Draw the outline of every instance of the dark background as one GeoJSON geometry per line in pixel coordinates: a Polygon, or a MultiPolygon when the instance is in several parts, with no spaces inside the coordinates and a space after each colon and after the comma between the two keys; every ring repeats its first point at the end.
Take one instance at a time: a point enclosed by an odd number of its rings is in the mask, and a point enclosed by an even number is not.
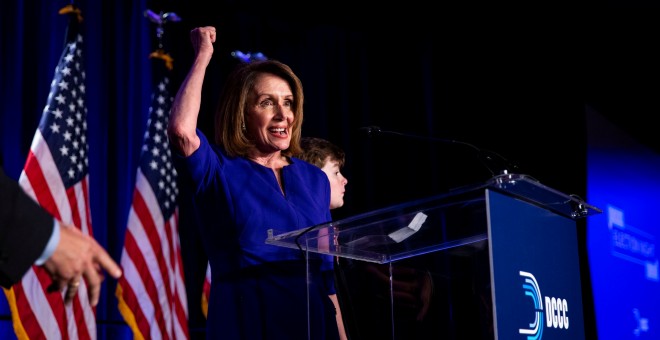
{"type": "MultiPolygon", "coordinates": [[[[660,26],[658,6],[650,2],[626,2],[576,3],[551,6],[482,6],[475,3],[451,6],[418,1],[369,4],[345,1],[323,2],[281,1],[142,1],[126,2],[77,1],[85,16],[87,53],[91,191],[105,193],[92,198],[95,236],[119,260],[151,91],[151,62],[146,56],[159,46],[155,38],[155,26],[142,16],[145,9],[176,13],[184,20],[166,24],[163,46],[174,58],[173,82],[175,91],[190,66],[193,54],[187,33],[196,26],[211,25],[218,27],[216,51],[206,77],[200,127],[210,135],[212,109],[225,76],[238,61],[230,55],[232,51],[259,52],[289,64],[303,81],[306,96],[303,135],[325,137],[345,149],[348,162],[343,172],[349,178],[345,206],[333,212],[336,219],[438,193],[452,188],[485,181],[500,170],[499,164],[486,166],[477,158],[487,150],[516,165],[507,169],[534,177],[545,185],[586,199],[586,147],[585,106],[589,105],[643,143],[660,152],[660,142],[655,133],[660,78],[658,40],[660,26]],[[359,129],[368,125],[429,139],[456,140],[461,144],[390,136],[368,137],[359,129]]],[[[26,3],[11,0],[2,4],[0,53],[2,118],[0,122],[3,157],[8,174],[18,178],[44,106],[56,61],[62,49],[66,19],[56,14],[69,1],[37,1],[26,3]]],[[[197,253],[195,233],[182,227],[192,330],[203,323],[198,305],[205,265],[203,254],[197,253]]],[[[121,323],[114,296],[114,282],[108,282],[98,315],[100,322],[121,323]]]]}
{"type": "MultiPolygon", "coordinates": [[[[462,144],[438,142],[386,135],[370,137],[361,132],[360,127],[376,125],[383,129],[430,139],[457,140],[500,155],[514,165],[508,170],[531,175],[550,187],[586,198],[585,107],[590,106],[641,142],[658,151],[660,146],[652,120],[659,108],[656,101],[660,86],[656,38],[659,31],[656,9],[614,4],[589,10],[536,12],[477,9],[437,9],[413,2],[391,8],[356,9],[358,5],[344,2],[322,4],[258,2],[231,4],[217,12],[197,10],[198,5],[177,9],[186,20],[176,32],[180,64],[188,65],[192,52],[186,36],[190,28],[203,25],[215,25],[219,32],[216,55],[208,74],[221,74],[206,81],[207,99],[217,92],[225,72],[235,61],[230,56],[231,51],[258,52],[290,64],[304,82],[306,97],[304,134],[324,137],[340,145],[348,153],[345,174],[349,179],[345,207],[333,212],[336,218],[439,193],[457,187],[485,180],[498,170],[496,163],[490,170],[476,158],[480,153],[462,144]]],[[[589,274],[584,272],[586,321],[591,324],[589,274]]],[[[209,126],[212,103],[207,102],[207,110],[200,118],[209,126]]],[[[587,324],[587,336],[593,336],[596,331],[587,324]]]]}

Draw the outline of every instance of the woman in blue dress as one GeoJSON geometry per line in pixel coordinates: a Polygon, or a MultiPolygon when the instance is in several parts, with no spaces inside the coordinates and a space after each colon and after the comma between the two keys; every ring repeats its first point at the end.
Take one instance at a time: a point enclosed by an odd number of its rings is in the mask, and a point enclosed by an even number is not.
{"type": "Polygon", "coordinates": [[[232,72],[223,88],[215,118],[215,139],[211,143],[197,127],[204,77],[213,53],[216,34],[215,27],[200,27],[191,31],[191,39],[195,52],[194,61],[174,100],[168,127],[170,141],[176,152],[176,164],[181,179],[191,193],[205,248],[212,271],[212,280],[207,319],[207,339],[340,339],[335,316],[338,306],[333,303],[335,292],[332,256],[310,254],[308,278],[305,253],[299,250],[266,244],[267,230],[289,231],[301,229],[330,221],[330,188],[327,176],[319,168],[294,157],[301,152],[300,143],[303,114],[303,94],[301,81],[286,64],[273,60],[257,61],[240,65],[232,72]]]}

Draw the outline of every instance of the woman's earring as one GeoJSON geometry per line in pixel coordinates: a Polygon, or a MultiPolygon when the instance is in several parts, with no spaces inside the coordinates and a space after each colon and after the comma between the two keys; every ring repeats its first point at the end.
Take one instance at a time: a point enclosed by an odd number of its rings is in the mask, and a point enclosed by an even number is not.
{"type": "Polygon", "coordinates": [[[241,127],[244,132],[246,129],[245,123],[242,123],[242,127],[241,127]]]}

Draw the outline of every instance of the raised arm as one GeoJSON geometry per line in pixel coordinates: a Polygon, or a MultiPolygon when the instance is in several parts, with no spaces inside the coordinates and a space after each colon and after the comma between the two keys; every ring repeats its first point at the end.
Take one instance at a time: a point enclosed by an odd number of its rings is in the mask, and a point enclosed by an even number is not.
{"type": "Polygon", "coordinates": [[[201,97],[202,89],[205,73],[213,54],[214,50],[213,44],[216,40],[216,29],[211,26],[194,28],[190,33],[191,42],[195,51],[195,57],[190,70],[180,87],[177,93],[172,106],[168,130],[171,145],[183,156],[189,156],[200,147],[200,140],[196,133],[197,122],[201,104],[201,97]]]}

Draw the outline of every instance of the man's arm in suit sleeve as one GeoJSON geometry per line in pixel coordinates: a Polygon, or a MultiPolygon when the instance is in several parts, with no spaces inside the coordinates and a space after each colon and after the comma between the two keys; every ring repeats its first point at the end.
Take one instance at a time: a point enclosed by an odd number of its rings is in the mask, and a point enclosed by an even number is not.
{"type": "Polygon", "coordinates": [[[49,214],[24,192],[17,182],[5,174],[0,166],[0,286],[7,288],[19,281],[28,270],[42,254],[53,232],[54,224],[54,218],[49,214]]]}

